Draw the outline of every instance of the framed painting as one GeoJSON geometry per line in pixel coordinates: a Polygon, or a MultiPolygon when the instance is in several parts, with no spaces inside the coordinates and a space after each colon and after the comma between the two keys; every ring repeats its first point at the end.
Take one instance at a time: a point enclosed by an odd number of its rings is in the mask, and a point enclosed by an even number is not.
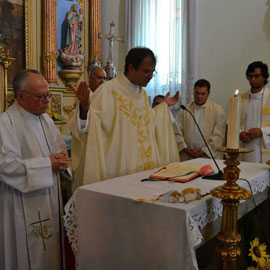
{"type": "Polygon", "coordinates": [[[16,59],[11,63],[11,64],[8,70],[8,85],[11,85],[13,79],[15,75],[19,70],[32,67],[32,58],[33,54],[32,47],[32,0],[0,0],[0,42],[5,44],[10,50],[10,56],[16,59]]]}

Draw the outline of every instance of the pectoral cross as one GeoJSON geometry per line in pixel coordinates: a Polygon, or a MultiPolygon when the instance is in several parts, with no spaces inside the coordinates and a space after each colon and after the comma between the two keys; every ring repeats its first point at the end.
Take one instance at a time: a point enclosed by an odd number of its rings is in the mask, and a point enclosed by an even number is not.
{"type": "Polygon", "coordinates": [[[41,236],[43,244],[44,251],[46,251],[45,240],[46,240],[53,236],[50,234],[48,234],[47,224],[41,224],[43,223],[50,220],[49,218],[41,220],[40,213],[40,211],[38,211],[38,221],[29,224],[32,226],[33,226],[33,232],[37,233],[41,236]]]}
{"type": "Polygon", "coordinates": [[[109,41],[109,50],[107,64],[105,68],[106,74],[107,72],[107,77],[108,79],[112,79],[116,74],[116,70],[113,64],[112,59],[112,55],[113,45],[114,41],[119,41],[124,42],[124,40],[123,38],[114,36],[114,29],[115,23],[112,21],[110,24],[110,31],[108,35],[102,34],[103,33],[98,33],[98,38],[103,39],[108,39],[109,41]]]}

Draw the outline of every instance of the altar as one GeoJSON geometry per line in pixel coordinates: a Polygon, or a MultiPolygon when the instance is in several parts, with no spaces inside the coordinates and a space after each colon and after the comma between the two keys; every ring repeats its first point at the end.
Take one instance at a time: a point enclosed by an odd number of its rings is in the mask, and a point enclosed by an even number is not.
{"type": "MultiPolygon", "coordinates": [[[[225,183],[225,181],[209,180],[198,178],[185,183],[150,181],[141,182],[141,179],[147,178],[155,169],[117,178],[80,187],[74,194],[66,206],[66,212],[65,221],[69,239],[71,241],[77,262],[77,269],[84,269],[161,269],[198,269],[195,253],[195,249],[204,242],[215,236],[221,228],[218,221],[222,214],[222,207],[220,200],[209,195],[204,196],[201,200],[192,201],[188,203],[148,202],[138,202],[134,199],[143,198],[153,198],[168,191],[176,190],[180,192],[184,189],[190,187],[200,188],[202,194],[206,194],[212,189],[225,183]]],[[[267,198],[267,188],[269,184],[269,167],[265,164],[243,163],[238,166],[241,170],[240,177],[249,180],[257,204],[267,198]]],[[[255,206],[251,200],[241,202],[238,213],[238,218],[249,212],[255,206]]],[[[208,159],[197,159],[187,162],[194,162],[202,164],[211,164],[214,169],[214,164],[208,159]]],[[[249,190],[249,186],[246,181],[238,180],[239,185],[249,190]]],[[[219,167],[224,168],[223,161],[218,161],[219,167]]]]}

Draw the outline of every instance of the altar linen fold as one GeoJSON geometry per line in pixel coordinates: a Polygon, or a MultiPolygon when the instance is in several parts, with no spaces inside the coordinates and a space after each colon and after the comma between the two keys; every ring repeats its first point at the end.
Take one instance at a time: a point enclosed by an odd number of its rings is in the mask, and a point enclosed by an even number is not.
{"type": "Polygon", "coordinates": [[[145,198],[135,199],[135,201],[140,202],[149,201],[153,203],[155,203],[158,201],[162,202],[175,203],[179,202],[180,203],[188,203],[194,200],[199,200],[204,196],[208,195],[209,193],[202,195],[200,189],[194,188],[187,188],[183,190],[182,191],[181,193],[176,190],[170,191],[167,192],[159,195],[155,198],[145,198]]]}

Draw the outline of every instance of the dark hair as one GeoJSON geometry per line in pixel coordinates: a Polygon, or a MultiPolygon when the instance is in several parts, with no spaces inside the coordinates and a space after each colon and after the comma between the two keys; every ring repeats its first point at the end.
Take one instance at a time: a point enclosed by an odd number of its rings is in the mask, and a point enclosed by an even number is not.
{"type": "Polygon", "coordinates": [[[157,98],[166,98],[162,95],[156,95],[153,100],[153,104],[155,102],[157,98]]]}
{"type": "Polygon", "coordinates": [[[210,81],[208,81],[204,79],[199,79],[201,80],[197,80],[194,85],[194,89],[197,87],[207,87],[208,91],[209,92],[210,92],[211,86],[209,82],[210,81]]]}
{"type": "Polygon", "coordinates": [[[268,70],[268,66],[262,62],[260,61],[256,61],[248,65],[246,72],[246,76],[248,79],[248,74],[254,72],[256,68],[260,68],[262,75],[265,79],[264,84],[267,84],[268,82],[268,80],[267,80],[269,76],[268,70]]]}
{"type": "Polygon", "coordinates": [[[156,64],[156,58],[153,52],[149,48],[143,47],[134,47],[136,48],[132,48],[128,53],[125,60],[125,69],[124,73],[127,74],[128,74],[128,72],[130,64],[132,64],[135,69],[137,70],[144,59],[146,57],[148,57],[152,58],[153,63],[156,64]]]}
{"type": "Polygon", "coordinates": [[[22,70],[17,73],[13,80],[13,89],[15,98],[17,97],[17,93],[22,90],[25,90],[26,85],[26,80],[29,74],[31,73],[38,74],[42,76],[44,76],[38,71],[33,69],[29,69],[27,70],[22,70]]]}

